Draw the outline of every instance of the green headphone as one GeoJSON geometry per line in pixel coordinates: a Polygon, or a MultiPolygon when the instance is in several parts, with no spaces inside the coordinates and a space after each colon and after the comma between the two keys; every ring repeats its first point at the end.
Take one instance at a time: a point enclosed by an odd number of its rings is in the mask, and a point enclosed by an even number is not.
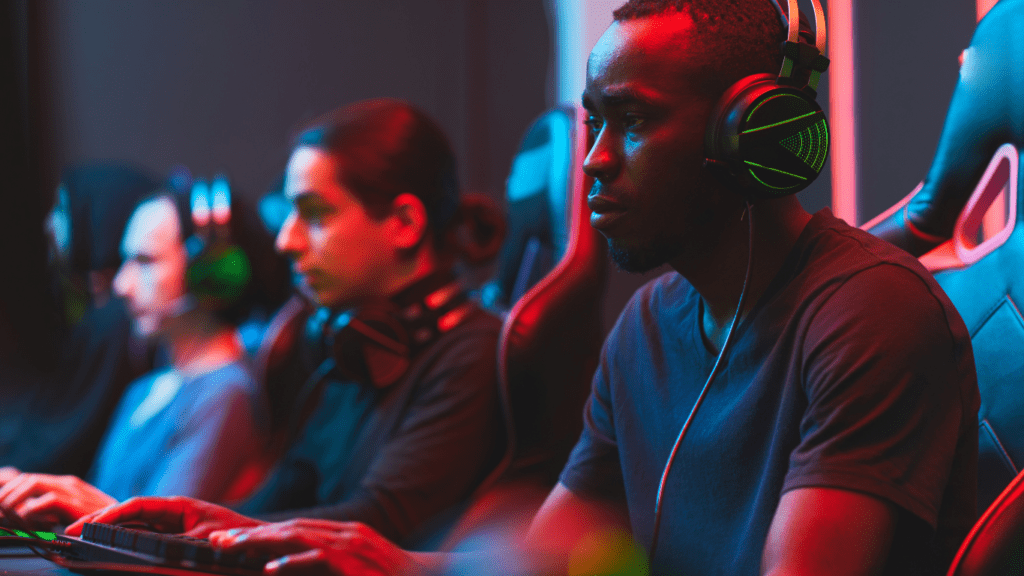
{"type": "Polygon", "coordinates": [[[250,263],[244,251],[232,241],[230,229],[231,219],[231,194],[227,178],[219,174],[209,185],[203,180],[196,180],[192,185],[189,207],[189,212],[195,232],[184,242],[190,259],[186,272],[186,291],[204,308],[215,311],[228,309],[244,296],[252,274],[250,263]]]}
{"type": "Polygon", "coordinates": [[[816,45],[800,42],[797,0],[789,0],[789,19],[776,0],[771,0],[789,29],[788,39],[783,45],[783,64],[779,75],[759,74],[745,77],[728,89],[713,109],[705,134],[706,166],[730,187],[752,200],[775,198],[798,192],[812,183],[824,167],[828,154],[830,133],[826,117],[815,99],[818,81],[830,62],[824,55],[826,41],[824,12],[819,0],[813,0],[816,19],[816,45]]]}

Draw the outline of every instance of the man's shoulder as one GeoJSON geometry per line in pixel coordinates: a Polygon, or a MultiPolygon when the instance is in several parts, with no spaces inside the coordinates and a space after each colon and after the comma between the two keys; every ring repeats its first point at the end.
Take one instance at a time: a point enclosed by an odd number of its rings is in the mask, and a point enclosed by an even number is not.
{"type": "Polygon", "coordinates": [[[932,276],[917,259],[901,249],[864,231],[854,227],[835,217],[826,209],[816,214],[809,225],[800,255],[799,273],[809,290],[817,290],[824,285],[839,287],[859,276],[859,289],[871,291],[881,297],[887,294],[905,293],[909,292],[937,298],[945,309],[953,307],[932,276]],[[864,282],[865,277],[875,281],[864,282]]]}
{"type": "Polygon", "coordinates": [[[960,347],[970,341],[966,328],[954,306],[940,286],[919,261],[908,253],[866,232],[850,226],[828,214],[822,219],[817,217],[820,237],[810,242],[808,264],[805,269],[805,296],[811,290],[824,296],[819,307],[813,307],[818,317],[833,323],[840,317],[857,318],[856,325],[875,324],[891,332],[897,319],[919,328],[927,324],[949,336],[960,347]]]}
{"type": "Polygon", "coordinates": [[[835,273],[850,275],[881,264],[893,264],[916,276],[929,279],[932,277],[918,260],[903,250],[858,228],[851,226],[844,221],[832,215],[827,208],[815,214],[808,226],[806,246],[810,257],[817,261],[816,264],[835,273]]]}
{"type": "Polygon", "coordinates": [[[443,349],[461,341],[470,342],[478,342],[489,345],[499,337],[503,324],[501,319],[490,312],[483,309],[474,303],[463,318],[451,329],[439,335],[437,339],[430,347],[436,349],[443,349]]]}
{"type": "Polygon", "coordinates": [[[483,361],[497,363],[497,345],[502,329],[502,322],[500,318],[474,304],[467,314],[453,327],[437,336],[417,357],[414,363],[423,367],[453,364],[470,364],[483,361]]]}

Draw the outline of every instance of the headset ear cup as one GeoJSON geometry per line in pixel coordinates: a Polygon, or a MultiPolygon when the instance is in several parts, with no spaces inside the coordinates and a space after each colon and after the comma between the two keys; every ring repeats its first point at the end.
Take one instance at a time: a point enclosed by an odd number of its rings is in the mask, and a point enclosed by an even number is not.
{"type": "Polygon", "coordinates": [[[775,198],[798,192],[812,183],[824,167],[829,148],[829,130],[824,114],[812,96],[797,88],[779,84],[774,75],[762,74],[744,78],[728,89],[713,111],[706,131],[705,144],[709,167],[728,186],[752,200],[775,198]]]}
{"type": "Polygon", "coordinates": [[[188,290],[202,305],[212,310],[223,310],[238,302],[244,295],[252,274],[249,261],[245,253],[239,247],[229,243],[217,243],[204,249],[191,262],[186,273],[188,290]]]}

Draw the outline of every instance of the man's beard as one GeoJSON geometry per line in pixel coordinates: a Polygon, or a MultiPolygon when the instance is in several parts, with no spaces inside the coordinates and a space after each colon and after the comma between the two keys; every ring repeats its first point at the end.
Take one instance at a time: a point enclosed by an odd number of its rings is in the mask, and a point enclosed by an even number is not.
{"type": "Polygon", "coordinates": [[[610,256],[620,270],[630,273],[642,274],[659,267],[678,255],[683,250],[679,242],[673,242],[660,239],[655,239],[644,246],[626,247],[610,239],[608,243],[610,256]]]}

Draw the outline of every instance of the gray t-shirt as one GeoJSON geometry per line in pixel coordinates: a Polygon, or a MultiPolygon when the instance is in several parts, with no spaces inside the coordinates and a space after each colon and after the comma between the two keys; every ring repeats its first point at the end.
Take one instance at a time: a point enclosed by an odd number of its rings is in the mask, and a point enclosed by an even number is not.
{"type": "MultiPolygon", "coordinates": [[[[732,346],[675,459],[664,495],[664,509],[653,574],[757,575],[764,543],[782,492],[801,487],[831,487],[866,493],[896,504],[902,511],[885,574],[941,574],[973,522],[976,479],[978,391],[968,331],[944,293],[917,261],[900,250],[846,224],[824,210],[813,217],[770,286],[737,327],[732,346]]],[[[644,286],[626,307],[606,343],[585,411],[585,429],[560,479],[577,496],[626,500],[635,539],[643,546],[650,546],[657,487],[670,450],[712,367],[716,355],[705,345],[700,329],[701,297],[682,276],[671,272],[644,286]]]]}
{"type": "Polygon", "coordinates": [[[235,362],[196,377],[183,379],[176,372],[164,370],[150,373],[135,381],[128,387],[112,419],[93,466],[91,480],[94,485],[118,500],[140,495],[180,495],[215,501],[221,498],[242,467],[256,457],[265,446],[266,407],[264,397],[247,363],[235,362]]]}

